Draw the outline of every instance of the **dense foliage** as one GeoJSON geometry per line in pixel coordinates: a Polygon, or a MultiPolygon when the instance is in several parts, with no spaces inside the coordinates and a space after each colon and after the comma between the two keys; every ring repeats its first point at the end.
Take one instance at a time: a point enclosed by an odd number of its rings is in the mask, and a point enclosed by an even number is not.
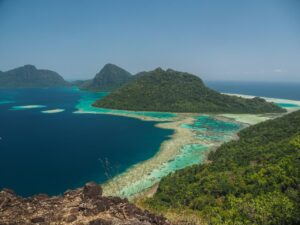
{"type": "Polygon", "coordinates": [[[27,65],[5,72],[0,72],[0,88],[18,88],[41,87],[50,87],[65,86],[69,85],[58,73],[48,70],[44,70],[38,69],[35,67],[31,65],[27,65]]]}
{"type": "Polygon", "coordinates": [[[92,91],[111,91],[117,88],[118,88],[129,81],[132,77],[130,73],[123,69],[115,65],[111,64],[106,64],[100,71],[100,72],[95,75],[94,79],[85,81],[86,82],[77,82],[78,86],[82,89],[92,91]]]}
{"type": "Polygon", "coordinates": [[[279,107],[260,98],[246,99],[239,97],[224,95],[206,87],[199,77],[186,73],[174,71],[169,69],[165,71],[159,68],[149,72],[144,72],[136,76],[136,78],[95,103],[94,106],[106,108],[132,110],[141,111],[154,111],[177,112],[213,112],[218,113],[222,112],[231,113],[253,113],[276,112],[284,112],[284,110],[279,107]]]}
{"type": "Polygon", "coordinates": [[[184,169],[166,177],[162,180],[154,197],[145,203],[153,209],[161,210],[172,209],[188,209],[198,213],[210,224],[259,224],[263,225],[274,224],[300,224],[300,128],[300,110],[286,116],[265,122],[242,130],[239,134],[240,140],[232,141],[221,146],[217,151],[210,154],[209,158],[213,162],[205,165],[199,165],[184,169]]]}

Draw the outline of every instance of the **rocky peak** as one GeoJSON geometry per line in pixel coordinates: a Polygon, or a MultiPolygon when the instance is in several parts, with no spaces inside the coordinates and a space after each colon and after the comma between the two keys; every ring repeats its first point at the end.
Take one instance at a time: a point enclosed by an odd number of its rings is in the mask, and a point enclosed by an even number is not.
{"type": "Polygon", "coordinates": [[[27,64],[23,66],[23,68],[33,70],[37,70],[35,66],[30,64],[27,64]]]}
{"type": "Polygon", "coordinates": [[[0,225],[8,225],[12,224],[17,225],[32,225],[36,224],[47,225],[62,224],[85,225],[155,225],[166,225],[170,223],[163,217],[155,215],[143,210],[128,202],[128,200],[117,197],[106,197],[102,196],[102,187],[93,182],[91,182],[86,184],[83,188],[79,188],[75,190],[67,190],[63,195],[50,197],[44,194],[37,195],[27,198],[23,198],[17,195],[11,189],[3,189],[0,193],[0,225]]]}
{"type": "Polygon", "coordinates": [[[159,67],[155,69],[154,72],[159,73],[164,72],[164,70],[160,67],[159,67]]]}

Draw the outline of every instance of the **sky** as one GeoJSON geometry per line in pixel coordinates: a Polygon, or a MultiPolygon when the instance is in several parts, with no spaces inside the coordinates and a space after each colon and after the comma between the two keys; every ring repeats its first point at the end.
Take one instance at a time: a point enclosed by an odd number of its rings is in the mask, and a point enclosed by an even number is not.
{"type": "Polygon", "coordinates": [[[5,71],[27,64],[32,64],[39,68],[54,70],[69,80],[92,78],[106,63],[113,63],[133,73],[150,70],[160,67],[189,72],[199,76],[206,80],[300,82],[300,0],[150,0],[18,0],[0,0],[0,70],[5,71]]]}

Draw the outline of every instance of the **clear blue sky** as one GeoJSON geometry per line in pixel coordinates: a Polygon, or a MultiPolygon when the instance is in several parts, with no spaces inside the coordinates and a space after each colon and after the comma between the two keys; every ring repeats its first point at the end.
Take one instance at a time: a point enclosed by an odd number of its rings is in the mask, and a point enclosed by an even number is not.
{"type": "Polygon", "coordinates": [[[193,73],[207,80],[239,80],[294,81],[300,82],[300,0],[102,0],[0,0],[0,70],[4,71],[26,64],[33,64],[40,68],[51,69],[57,71],[67,79],[90,78],[94,76],[104,64],[110,62],[118,65],[133,73],[158,67],[169,68],[193,73]]]}

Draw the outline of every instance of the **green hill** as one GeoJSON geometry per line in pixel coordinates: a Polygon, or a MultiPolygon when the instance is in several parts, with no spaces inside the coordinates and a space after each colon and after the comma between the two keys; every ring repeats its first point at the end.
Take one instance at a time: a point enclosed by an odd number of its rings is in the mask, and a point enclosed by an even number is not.
{"type": "Polygon", "coordinates": [[[100,72],[95,75],[94,79],[85,81],[80,84],[79,85],[80,88],[85,90],[94,91],[111,91],[117,88],[118,88],[128,82],[132,77],[130,73],[123,69],[115,65],[111,64],[106,64],[100,71],[100,72]]]}
{"type": "Polygon", "coordinates": [[[0,75],[0,88],[19,88],[40,87],[52,87],[65,86],[70,85],[57,73],[49,70],[37,69],[35,66],[31,65],[27,65],[11,70],[10,70],[6,72],[1,72],[0,75]]]}
{"type": "Polygon", "coordinates": [[[300,110],[277,119],[267,121],[245,129],[238,134],[241,139],[224,144],[209,156],[211,163],[199,165],[184,169],[166,177],[161,182],[154,198],[147,200],[146,204],[155,210],[166,211],[170,209],[178,211],[188,209],[198,214],[210,224],[259,224],[264,225],[300,224],[299,214],[300,208],[300,110]]]}
{"type": "Polygon", "coordinates": [[[149,72],[143,72],[130,82],[124,85],[107,96],[94,103],[94,106],[99,107],[115,109],[133,110],[138,111],[154,111],[177,112],[199,112],[203,113],[212,112],[217,113],[221,112],[232,113],[255,113],[278,112],[284,112],[285,110],[260,98],[246,99],[233,96],[224,95],[206,87],[201,79],[198,77],[187,73],[179,72],[169,69],[165,71],[159,68],[149,72]]]}

